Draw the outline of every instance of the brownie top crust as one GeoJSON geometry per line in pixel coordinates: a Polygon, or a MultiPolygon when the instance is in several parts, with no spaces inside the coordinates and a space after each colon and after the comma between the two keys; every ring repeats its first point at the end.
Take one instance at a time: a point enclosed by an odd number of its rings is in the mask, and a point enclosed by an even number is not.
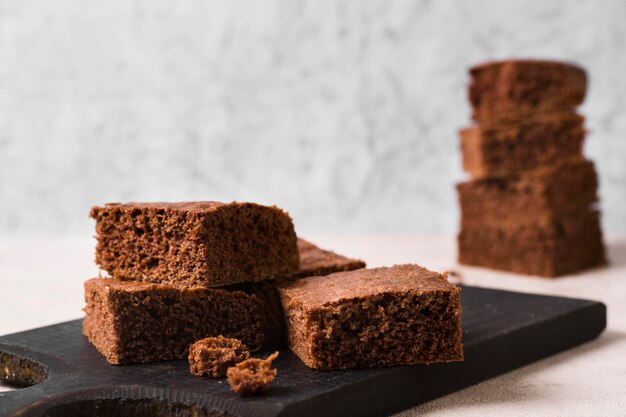
{"type": "Polygon", "coordinates": [[[243,299],[249,299],[249,295],[242,291],[230,289],[197,287],[175,287],[168,285],[156,283],[141,281],[121,280],[107,277],[108,278],[92,278],[84,282],[92,288],[101,290],[105,293],[122,293],[126,294],[141,293],[145,293],[150,292],[155,294],[164,293],[181,293],[194,294],[192,293],[203,294],[209,292],[217,292],[228,293],[234,296],[239,296],[243,299]]]}
{"type": "Polygon", "coordinates": [[[334,273],[327,276],[318,276],[305,278],[280,286],[282,295],[292,301],[304,304],[312,308],[332,304],[346,299],[363,298],[382,293],[400,293],[405,292],[422,293],[430,291],[448,291],[457,287],[448,282],[446,276],[412,264],[406,264],[393,266],[334,273]]]}
{"type": "Polygon", "coordinates": [[[201,202],[140,202],[118,203],[108,203],[101,207],[93,207],[91,217],[95,217],[95,212],[103,208],[107,209],[116,208],[126,210],[138,209],[142,210],[146,209],[180,211],[200,213],[213,211],[221,207],[231,204],[255,204],[253,203],[236,203],[238,202],[227,203],[211,201],[203,201],[201,202]]]}
{"type": "Polygon", "coordinates": [[[586,73],[583,68],[575,64],[566,62],[546,60],[528,59],[517,59],[513,60],[487,61],[471,67],[469,71],[472,76],[478,75],[481,72],[487,70],[501,70],[508,66],[517,66],[521,68],[531,68],[543,69],[548,71],[556,69],[559,69],[563,71],[572,71],[577,72],[579,76],[586,80],[586,73]]]}
{"type": "Polygon", "coordinates": [[[291,277],[296,278],[317,275],[326,275],[329,273],[340,271],[345,271],[363,268],[366,266],[365,262],[359,259],[348,258],[328,250],[322,249],[304,239],[298,238],[298,247],[300,259],[300,268],[298,272],[291,277]]]}
{"type": "Polygon", "coordinates": [[[148,282],[112,279],[112,278],[107,277],[105,278],[92,278],[84,282],[94,288],[102,289],[106,293],[113,291],[122,291],[130,293],[135,292],[144,292],[149,290],[160,291],[169,291],[174,289],[160,284],[148,282]]]}
{"type": "Polygon", "coordinates": [[[210,201],[199,201],[197,202],[137,202],[119,203],[117,202],[107,203],[101,206],[95,206],[91,208],[90,217],[97,220],[101,213],[108,211],[112,209],[126,211],[136,210],[154,212],[175,212],[201,214],[206,213],[213,212],[223,208],[235,206],[242,207],[256,207],[264,209],[274,210],[287,214],[284,210],[274,205],[268,206],[250,202],[241,202],[233,201],[229,203],[210,201]]]}

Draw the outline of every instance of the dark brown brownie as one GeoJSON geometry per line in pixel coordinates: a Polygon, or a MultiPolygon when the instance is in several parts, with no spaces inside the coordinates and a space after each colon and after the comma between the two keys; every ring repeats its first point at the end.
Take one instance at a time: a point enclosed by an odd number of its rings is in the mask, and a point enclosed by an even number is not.
{"type": "Polygon", "coordinates": [[[475,225],[463,228],[458,236],[459,250],[459,263],[531,275],[554,277],[576,272],[606,264],[605,251],[603,243],[598,213],[583,210],[577,213],[572,213],[566,216],[556,217],[546,224],[524,224],[518,225],[510,224],[505,227],[475,225]]]}
{"type": "Polygon", "coordinates": [[[475,225],[482,227],[489,225],[500,227],[510,224],[517,227],[523,224],[551,223],[554,218],[586,209],[597,200],[597,178],[593,162],[582,160],[530,171],[517,175],[504,178],[490,178],[465,182],[457,185],[461,212],[461,227],[466,228],[475,225]]]}
{"type": "Polygon", "coordinates": [[[95,278],[85,282],[86,316],[83,323],[83,332],[111,364],[127,364],[186,358],[191,344],[199,339],[221,335],[239,339],[252,350],[258,349],[263,341],[264,318],[261,303],[257,298],[240,291],[228,291],[221,289],[193,288],[177,288],[165,285],[119,280],[108,278],[95,278]]]}
{"type": "Polygon", "coordinates": [[[585,136],[584,121],[583,117],[570,113],[566,113],[515,124],[504,125],[490,128],[476,127],[460,130],[461,146],[464,170],[475,178],[511,175],[541,167],[546,167],[564,160],[583,159],[582,148],[585,136]]]}
{"type": "Polygon", "coordinates": [[[190,371],[193,375],[200,376],[207,375],[214,378],[219,378],[225,376],[228,368],[233,366],[249,358],[250,354],[246,346],[240,340],[221,336],[204,338],[196,342],[189,347],[189,359],[190,371]]]}
{"type": "Polygon", "coordinates": [[[463,359],[461,332],[459,289],[448,282],[445,276],[425,269],[416,265],[399,265],[389,268],[362,269],[354,271],[334,273],[325,277],[308,277],[279,286],[279,290],[287,324],[289,347],[309,367],[321,370],[331,370],[364,367],[376,367],[413,364],[458,361],[463,359]]]}
{"type": "Polygon", "coordinates": [[[265,359],[251,358],[241,362],[227,370],[227,378],[232,390],[236,393],[242,396],[247,396],[268,391],[270,383],[273,381],[277,374],[277,370],[271,368],[272,363],[278,356],[280,352],[275,352],[265,359]]]}
{"type": "Polygon", "coordinates": [[[210,287],[248,281],[259,281],[297,273],[299,266],[297,240],[292,221],[288,214],[276,207],[268,207],[250,203],[239,203],[197,202],[193,203],[143,203],[109,204],[91,209],[91,215],[96,221],[97,240],[96,262],[115,278],[153,282],[185,287],[201,286],[210,287]]]}
{"type": "Polygon", "coordinates": [[[583,102],[586,93],[587,79],[585,71],[581,68],[574,65],[558,62],[531,60],[508,60],[481,64],[470,69],[471,82],[469,88],[469,99],[473,109],[472,118],[483,126],[519,121],[536,115],[572,111],[583,102]]]}

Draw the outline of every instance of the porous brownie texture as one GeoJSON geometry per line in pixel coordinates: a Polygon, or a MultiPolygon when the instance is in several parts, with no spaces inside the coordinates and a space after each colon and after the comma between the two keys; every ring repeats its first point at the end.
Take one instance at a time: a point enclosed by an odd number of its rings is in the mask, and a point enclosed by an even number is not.
{"type": "Polygon", "coordinates": [[[307,277],[278,287],[285,313],[289,347],[309,367],[321,370],[332,370],[365,367],[374,367],[456,361],[462,360],[461,327],[459,289],[448,282],[445,276],[415,265],[399,265],[395,266],[335,273],[324,277],[307,277]]]}
{"type": "Polygon", "coordinates": [[[513,175],[518,173],[559,163],[564,160],[583,159],[582,149],[585,136],[584,121],[583,117],[570,113],[547,116],[535,120],[489,128],[475,127],[460,130],[460,139],[464,170],[476,178],[513,175]]]}
{"type": "Polygon", "coordinates": [[[463,228],[458,237],[459,248],[458,259],[461,264],[484,267],[530,275],[553,277],[564,275],[607,264],[598,213],[594,211],[583,211],[556,218],[546,224],[533,224],[509,225],[505,227],[475,225],[463,228]]]}
{"type": "Polygon", "coordinates": [[[298,243],[300,262],[300,268],[298,272],[288,277],[265,281],[239,284],[228,287],[234,289],[241,290],[256,296],[262,301],[268,328],[271,332],[274,339],[278,339],[278,344],[280,344],[284,334],[284,320],[281,302],[277,289],[277,285],[297,279],[309,276],[322,276],[336,272],[353,270],[365,268],[365,262],[359,259],[349,258],[331,251],[322,249],[310,242],[299,238],[298,243]]]}
{"type": "Polygon", "coordinates": [[[483,126],[503,124],[527,119],[537,115],[572,111],[583,102],[586,93],[587,79],[585,71],[577,66],[560,62],[529,60],[508,60],[481,64],[470,69],[471,82],[469,88],[469,99],[473,109],[472,118],[483,126]]]}
{"type": "Polygon", "coordinates": [[[276,207],[269,207],[251,203],[196,202],[192,203],[147,203],[109,204],[91,209],[91,217],[96,220],[97,241],[96,260],[100,267],[117,279],[145,281],[184,287],[202,286],[211,287],[247,281],[259,281],[294,274],[299,268],[297,240],[292,221],[287,213],[276,207]]]}
{"type": "Polygon", "coordinates": [[[222,289],[194,288],[178,288],[158,284],[118,280],[110,278],[95,278],[85,282],[86,317],[83,322],[83,333],[111,364],[127,364],[186,358],[191,344],[200,339],[222,335],[240,340],[252,350],[258,349],[264,340],[263,327],[265,323],[261,302],[255,297],[240,291],[227,291],[222,289]]]}
{"type": "Polygon", "coordinates": [[[271,367],[273,362],[278,356],[280,352],[275,352],[265,359],[251,358],[241,362],[227,370],[227,378],[232,390],[236,393],[242,396],[247,396],[267,392],[270,384],[275,378],[277,374],[277,370],[271,367]]]}
{"type": "Polygon", "coordinates": [[[461,211],[461,229],[476,226],[480,228],[490,226],[505,228],[509,225],[516,227],[526,224],[551,224],[556,218],[583,211],[587,211],[590,206],[597,201],[597,177],[593,163],[589,161],[584,160],[563,163],[547,168],[538,169],[507,177],[488,178],[460,183],[457,187],[461,211]]]}
{"type": "Polygon", "coordinates": [[[214,378],[219,378],[225,376],[228,368],[233,366],[240,362],[249,358],[250,354],[246,346],[240,340],[221,336],[202,339],[196,342],[189,347],[189,359],[190,371],[193,375],[200,376],[207,375],[214,378]]]}

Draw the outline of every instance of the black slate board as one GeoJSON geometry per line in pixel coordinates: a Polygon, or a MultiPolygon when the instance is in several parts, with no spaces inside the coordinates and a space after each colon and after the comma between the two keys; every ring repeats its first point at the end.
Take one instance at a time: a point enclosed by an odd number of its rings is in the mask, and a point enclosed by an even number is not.
{"type": "Polygon", "coordinates": [[[370,416],[387,415],[428,401],[596,338],[606,326],[606,308],[603,304],[591,301],[517,293],[463,286],[462,297],[465,362],[459,363],[328,372],[317,372],[309,369],[287,350],[283,349],[276,363],[279,373],[268,396],[241,398],[231,392],[226,381],[194,377],[189,374],[187,361],[175,361],[129,366],[111,366],[81,335],[81,320],[74,321],[0,337],[0,371],[26,384],[45,378],[40,384],[0,394],[0,416],[208,416],[218,415],[241,416],[370,416]]]}

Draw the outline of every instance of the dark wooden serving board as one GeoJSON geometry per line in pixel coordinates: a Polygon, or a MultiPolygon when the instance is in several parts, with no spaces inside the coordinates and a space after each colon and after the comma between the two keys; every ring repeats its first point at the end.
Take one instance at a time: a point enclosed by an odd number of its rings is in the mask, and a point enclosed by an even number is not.
{"type": "Polygon", "coordinates": [[[465,362],[459,363],[328,372],[319,372],[309,369],[285,348],[276,363],[279,375],[266,396],[241,398],[231,392],[226,381],[190,376],[187,361],[175,361],[129,366],[111,366],[81,334],[81,320],[74,321],[0,337],[0,370],[16,381],[26,384],[44,380],[36,385],[0,394],[0,416],[212,416],[217,415],[240,416],[370,416],[387,415],[434,399],[593,339],[603,331],[606,321],[606,309],[603,304],[591,301],[517,293],[463,286],[462,297],[465,362]]]}

